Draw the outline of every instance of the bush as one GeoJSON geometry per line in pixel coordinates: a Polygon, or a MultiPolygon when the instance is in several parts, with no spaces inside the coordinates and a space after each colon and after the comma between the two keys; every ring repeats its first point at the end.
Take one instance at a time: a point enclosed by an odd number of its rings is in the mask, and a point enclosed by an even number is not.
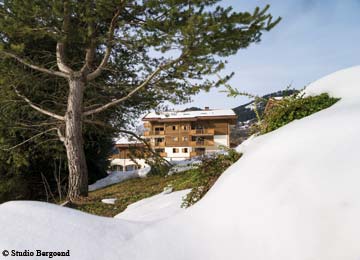
{"type": "Polygon", "coordinates": [[[192,189],[190,193],[183,199],[182,207],[186,208],[194,204],[198,201],[207,193],[217,180],[224,171],[241,157],[241,154],[236,152],[234,149],[228,149],[227,154],[223,154],[204,157],[202,160],[202,163],[198,168],[191,170],[191,178],[187,181],[191,181],[196,187],[192,189]]]}
{"type": "Polygon", "coordinates": [[[260,128],[260,133],[263,134],[270,132],[280,127],[285,125],[294,120],[302,118],[324,109],[329,107],[338,101],[340,99],[331,97],[327,93],[323,93],[323,94],[316,96],[305,97],[296,95],[287,97],[275,103],[273,107],[265,114],[260,128]]]}

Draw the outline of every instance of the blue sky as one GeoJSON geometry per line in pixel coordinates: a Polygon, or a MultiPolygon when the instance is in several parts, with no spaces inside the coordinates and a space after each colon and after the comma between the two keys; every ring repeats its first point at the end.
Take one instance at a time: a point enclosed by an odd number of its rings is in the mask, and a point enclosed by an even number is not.
{"type": "MultiPolygon", "coordinates": [[[[241,50],[234,56],[230,57],[225,72],[236,72],[229,84],[241,90],[260,95],[283,89],[290,84],[295,88],[300,88],[323,76],[340,69],[360,64],[360,0],[291,0],[287,1],[281,0],[224,0],[223,5],[232,5],[234,9],[238,11],[253,10],[255,6],[271,5],[270,12],[275,16],[281,16],[283,19],[279,25],[271,31],[264,34],[261,42],[246,49],[241,50]]],[[[216,88],[207,93],[202,92],[193,97],[194,102],[175,107],[179,109],[192,106],[218,108],[233,108],[248,101],[243,97],[233,98],[227,97],[216,88]]]]}

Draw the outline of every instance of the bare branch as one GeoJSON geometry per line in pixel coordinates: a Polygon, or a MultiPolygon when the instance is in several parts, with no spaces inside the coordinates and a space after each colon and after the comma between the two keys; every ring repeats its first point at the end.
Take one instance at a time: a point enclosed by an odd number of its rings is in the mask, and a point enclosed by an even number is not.
{"type": "MultiPolygon", "coordinates": [[[[93,63],[96,49],[96,36],[95,31],[96,33],[94,21],[93,23],[92,20],[90,23],[89,21],[87,28],[88,30],[87,35],[90,40],[89,41],[89,45],[86,50],[85,63],[81,69],[80,71],[81,71],[83,75],[87,75],[90,71],[93,63]]],[[[94,8],[94,6],[89,7],[92,8],[94,8]]]]}
{"type": "Polygon", "coordinates": [[[4,55],[12,58],[24,65],[34,70],[45,73],[50,75],[57,76],[65,78],[66,78],[70,77],[68,75],[64,73],[59,71],[55,71],[38,66],[31,63],[30,63],[14,54],[10,53],[6,51],[0,51],[0,53],[4,54],[4,55]]]}
{"type": "Polygon", "coordinates": [[[63,116],[58,115],[52,112],[51,112],[39,107],[31,102],[28,98],[24,96],[14,87],[16,94],[20,97],[31,107],[41,113],[59,120],[63,121],[65,120],[63,116]]]}
{"type": "Polygon", "coordinates": [[[84,73],[84,72],[86,73],[91,70],[91,66],[93,62],[95,54],[95,45],[93,41],[89,44],[91,45],[86,49],[85,64],[83,66],[80,71],[84,73]]]}
{"type": "MultiPolygon", "coordinates": [[[[114,34],[116,28],[116,24],[117,20],[120,15],[120,13],[121,9],[119,8],[116,12],[112,19],[109,27],[107,43],[106,42],[106,47],[104,56],[98,67],[91,73],[87,75],[87,81],[91,81],[92,80],[99,76],[107,64],[111,53],[113,44],[114,34]]],[[[126,2],[124,1],[121,3],[123,4],[126,2]]]]}
{"type": "Polygon", "coordinates": [[[64,38],[57,42],[56,51],[56,58],[58,67],[60,71],[69,74],[73,72],[71,68],[66,65],[65,60],[65,43],[67,36],[68,31],[70,24],[70,17],[69,2],[68,0],[64,0],[64,6],[63,4],[64,10],[64,18],[62,28],[62,32],[65,36],[64,38]]]}
{"type": "Polygon", "coordinates": [[[57,133],[59,138],[61,142],[65,143],[65,138],[60,129],[61,128],[57,128],[57,133]]]}
{"type": "Polygon", "coordinates": [[[65,75],[69,74],[73,72],[72,69],[65,64],[64,57],[65,56],[64,52],[65,46],[64,48],[64,43],[58,42],[56,48],[56,58],[58,67],[61,72],[66,73],[65,75]]]}
{"type": "Polygon", "coordinates": [[[143,88],[147,86],[154,77],[158,75],[161,71],[175,63],[179,61],[185,55],[183,54],[178,58],[167,63],[163,65],[161,65],[144,80],[142,84],[141,84],[135,88],[125,96],[119,99],[115,100],[112,101],[100,107],[84,112],[83,116],[86,116],[101,112],[124,101],[132,97],[132,96],[143,88]]]}
{"type": "Polygon", "coordinates": [[[57,128],[52,128],[37,134],[26,140],[16,145],[9,148],[0,148],[5,151],[9,151],[21,146],[22,145],[23,145],[28,142],[34,139],[51,131],[57,130],[57,128]]]}

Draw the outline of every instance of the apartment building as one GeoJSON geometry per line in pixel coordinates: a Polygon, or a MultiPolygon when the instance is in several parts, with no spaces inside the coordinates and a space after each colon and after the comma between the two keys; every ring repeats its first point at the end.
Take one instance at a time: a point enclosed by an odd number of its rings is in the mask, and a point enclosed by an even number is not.
{"type": "Polygon", "coordinates": [[[111,166],[110,170],[113,171],[127,172],[136,170],[141,169],[146,167],[145,159],[139,159],[143,156],[137,156],[137,153],[142,153],[144,148],[144,144],[140,142],[136,141],[131,141],[126,138],[121,138],[117,140],[110,159],[110,166],[111,166]]]}
{"type": "Polygon", "coordinates": [[[230,147],[230,126],[235,125],[237,116],[231,109],[227,110],[213,110],[206,107],[204,110],[196,111],[176,112],[174,111],[158,113],[150,113],[143,118],[145,130],[144,136],[150,143],[154,150],[164,157],[169,160],[181,160],[199,156],[219,150],[219,146],[230,147]]]}

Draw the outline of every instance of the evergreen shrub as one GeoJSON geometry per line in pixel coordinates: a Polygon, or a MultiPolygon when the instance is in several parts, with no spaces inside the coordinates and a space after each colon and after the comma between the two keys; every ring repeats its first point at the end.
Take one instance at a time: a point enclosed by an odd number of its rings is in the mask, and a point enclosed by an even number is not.
{"type": "Polygon", "coordinates": [[[228,149],[227,154],[220,154],[209,156],[202,158],[202,164],[197,168],[192,170],[191,178],[187,181],[191,181],[196,187],[192,189],[190,193],[183,199],[182,207],[186,208],[194,204],[202,198],[210,189],[225,170],[234,163],[241,157],[241,154],[237,152],[233,149],[228,149]]]}
{"type": "Polygon", "coordinates": [[[270,132],[289,123],[294,120],[302,118],[329,107],[335,103],[340,99],[331,97],[326,93],[324,93],[317,96],[311,96],[307,97],[295,95],[283,98],[282,100],[277,101],[271,109],[264,114],[264,117],[260,127],[260,133],[263,134],[270,132]]]}

